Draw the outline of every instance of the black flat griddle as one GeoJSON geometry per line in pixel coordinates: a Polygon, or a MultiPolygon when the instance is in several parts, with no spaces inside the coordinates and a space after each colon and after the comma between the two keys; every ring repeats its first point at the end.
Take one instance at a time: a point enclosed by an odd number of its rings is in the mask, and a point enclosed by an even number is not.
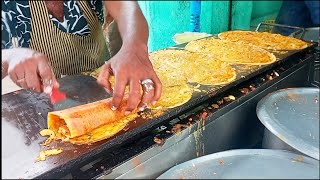
{"type": "MultiPolygon", "coordinates": [[[[312,46],[303,50],[297,51],[290,51],[285,54],[275,54],[278,60],[272,64],[260,66],[245,66],[239,65],[235,66],[238,74],[236,80],[230,84],[218,86],[200,86],[201,92],[194,92],[192,99],[183,105],[179,107],[167,110],[161,115],[156,118],[145,118],[139,117],[134,121],[131,122],[126,131],[122,131],[112,138],[89,145],[74,145],[67,143],[53,143],[54,147],[64,148],[64,152],[59,155],[50,157],[45,161],[35,163],[34,159],[39,155],[39,151],[42,149],[39,144],[45,140],[39,133],[41,129],[47,128],[46,120],[47,112],[52,111],[52,107],[47,96],[43,94],[36,94],[25,90],[21,90],[11,93],[2,96],[2,155],[3,165],[2,170],[3,174],[3,178],[53,178],[58,176],[58,174],[66,174],[74,167],[79,166],[106,151],[118,146],[143,132],[148,130],[169,120],[173,117],[183,113],[199,105],[209,99],[213,96],[241,83],[276,66],[280,63],[293,60],[305,59],[312,46]]],[[[109,95],[98,85],[93,77],[85,76],[69,76],[59,80],[63,91],[67,92],[69,97],[83,104],[107,98],[109,95]]]]}

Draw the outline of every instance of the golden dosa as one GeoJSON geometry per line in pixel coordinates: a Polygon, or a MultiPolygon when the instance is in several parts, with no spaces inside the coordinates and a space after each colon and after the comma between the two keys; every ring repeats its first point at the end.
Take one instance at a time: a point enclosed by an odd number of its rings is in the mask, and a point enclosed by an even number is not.
{"type": "Polygon", "coordinates": [[[243,42],[248,44],[257,46],[265,49],[278,50],[294,50],[303,49],[307,47],[308,43],[298,39],[292,37],[284,36],[279,34],[275,34],[267,32],[242,31],[236,30],[238,31],[229,31],[218,34],[218,37],[221,39],[230,41],[235,42],[243,42]]]}
{"type": "Polygon", "coordinates": [[[228,83],[232,81],[236,78],[236,73],[235,69],[231,67],[228,63],[218,60],[214,57],[209,54],[202,54],[194,52],[190,52],[185,50],[177,50],[168,49],[152,52],[149,56],[151,61],[161,81],[164,87],[175,86],[179,83],[180,84],[186,81],[193,83],[197,83],[205,85],[219,85],[228,83]],[[172,77],[174,78],[167,78],[172,77]],[[167,80],[170,79],[170,81],[167,80]]]}
{"type": "Polygon", "coordinates": [[[115,111],[111,110],[111,98],[106,99],[91,103],[82,105],[59,111],[49,112],[48,115],[48,128],[54,132],[57,139],[70,139],[84,135],[85,135],[100,127],[104,125],[110,124],[118,121],[125,117],[124,113],[126,104],[126,100],[123,100],[120,106],[115,111]]]}
{"type": "Polygon", "coordinates": [[[276,61],[276,57],[271,53],[261,48],[240,42],[234,42],[212,38],[206,38],[189,42],[186,46],[185,49],[192,52],[196,52],[206,54],[215,58],[215,59],[230,63],[238,64],[259,65],[263,65],[272,63],[276,61]]]}

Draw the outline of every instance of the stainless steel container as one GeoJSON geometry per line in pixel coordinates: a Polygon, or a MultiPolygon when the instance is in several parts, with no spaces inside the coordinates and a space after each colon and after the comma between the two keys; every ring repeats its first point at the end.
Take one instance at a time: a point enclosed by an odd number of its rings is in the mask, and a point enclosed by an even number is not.
{"type": "Polygon", "coordinates": [[[299,155],[286,151],[281,150],[253,149],[243,149],[237,150],[226,151],[209,155],[194,159],[173,167],[157,178],[160,179],[275,179],[319,179],[319,161],[308,157],[299,155]]]}
{"type": "Polygon", "coordinates": [[[318,42],[319,44],[319,40],[320,36],[319,35],[320,27],[313,27],[311,28],[305,28],[304,34],[303,34],[301,38],[304,40],[309,41],[318,42]]]}
{"type": "Polygon", "coordinates": [[[291,88],[289,89],[284,89],[273,92],[260,100],[257,106],[257,114],[259,119],[266,128],[265,131],[262,147],[269,149],[281,149],[295,152],[299,152],[319,160],[319,88],[291,88]]]}

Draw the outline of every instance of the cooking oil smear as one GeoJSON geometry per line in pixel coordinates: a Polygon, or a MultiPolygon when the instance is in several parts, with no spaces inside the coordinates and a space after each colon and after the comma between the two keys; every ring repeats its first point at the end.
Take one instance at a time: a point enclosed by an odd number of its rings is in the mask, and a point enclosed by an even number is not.
{"type": "Polygon", "coordinates": [[[201,140],[203,136],[204,124],[205,124],[204,121],[206,121],[202,118],[200,118],[200,120],[195,124],[197,124],[197,128],[195,132],[194,133],[195,143],[196,151],[196,155],[197,157],[205,155],[204,154],[204,144],[201,140]]]}

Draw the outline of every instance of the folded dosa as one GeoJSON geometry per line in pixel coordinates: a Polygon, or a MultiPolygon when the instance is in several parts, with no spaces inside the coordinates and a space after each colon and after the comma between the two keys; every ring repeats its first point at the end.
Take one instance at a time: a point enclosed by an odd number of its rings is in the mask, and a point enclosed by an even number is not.
{"type": "Polygon", "coordinates": [[[115,111],[111,110],[111,98],[106,99],[91,103],[82,105],[59,111],[48,112],[48,128],[53,131],[58,139],[67,139],[85,135],[101,126],[112,123],[119,120],[125,116],[124,112],[126,104],[126,100],[124,99],[119,107],[115,111]]]}

